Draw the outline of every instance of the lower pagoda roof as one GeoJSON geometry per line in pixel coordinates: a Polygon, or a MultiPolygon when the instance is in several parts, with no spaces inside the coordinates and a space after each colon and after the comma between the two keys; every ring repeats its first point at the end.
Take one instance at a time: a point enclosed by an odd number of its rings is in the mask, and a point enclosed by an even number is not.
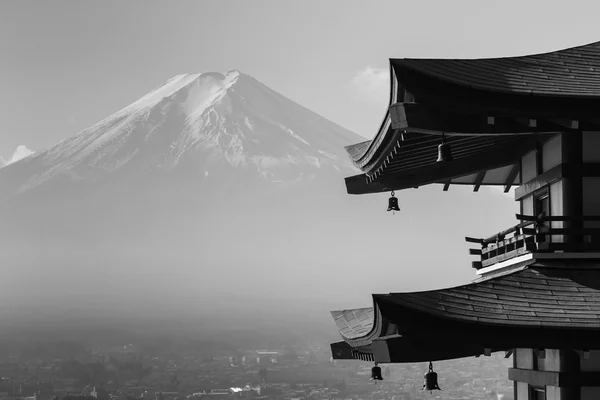
{"type": "Polygon", "coordinates": [[[438,360],[483,354],[488,350],[507,350],[519,347],[542,348],[556,348],[569,347],[585,349],[600,349],[600,343],[597,339],[600,329],[600,275],[596,269],[569,268],[549,262],[537,263],[500,275],[457,287],[429,291],[373,295],[374,305],[371,309],[337,311],[332,313],[344,341],[332,344],[333,358],[360,358],[383,362],[410,362],[438,360]]]}

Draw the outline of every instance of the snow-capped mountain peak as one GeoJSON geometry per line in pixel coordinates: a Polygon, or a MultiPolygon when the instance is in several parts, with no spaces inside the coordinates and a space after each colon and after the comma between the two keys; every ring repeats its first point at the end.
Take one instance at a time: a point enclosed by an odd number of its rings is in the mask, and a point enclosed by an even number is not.
{"type": "Polygon", "coordinates": [[[360,140],[358,136],[333,123],[275,92],[253,78],[236,70],[223,73],[205,73],[177,75],[126,107],[89,128],[30,158],[28,170],[37,172],[28,176],[20,190],[34,187],[60,176],[76,181],[101,179],[123,169],[139,171],[168,170],[191,168],[208,177],[211,170],[226,166],[254,171],[263,180],[274,182],[293,182],[311,177],[319,167],[337,171],[353,168],[343,152],[344,146],[360,140]]]}

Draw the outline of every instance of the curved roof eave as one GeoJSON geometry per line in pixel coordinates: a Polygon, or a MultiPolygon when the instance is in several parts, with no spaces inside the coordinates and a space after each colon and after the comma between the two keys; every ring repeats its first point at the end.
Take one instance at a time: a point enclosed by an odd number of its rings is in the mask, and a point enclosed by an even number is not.
{"type": "Polygon", "coordinates": [[[370,161],[372,156],[380,146],[389,130],[391,124],[389,112],[389,106],[395,103],[397,92],[397,82],[392,64],[392,59],[389,59],[390,90],[389,99],[389,104],[384,117],[380,125],[378,132],[372,140],[365,141],[354,145],[346,146],[346,148],[351,160],[357,168],[361,169],[370,161]]]}
{"type": "Polygon", "coordinates": [[[384,319],[375,301],[373,301],[374,306],[366,308],[352,309],[337,311],[331,311],[331,314],[335,321],[341,336],[343,340],[353,347],[360,347],[369,346],[373,340],[382,336],[384,332],[384,319]]]}

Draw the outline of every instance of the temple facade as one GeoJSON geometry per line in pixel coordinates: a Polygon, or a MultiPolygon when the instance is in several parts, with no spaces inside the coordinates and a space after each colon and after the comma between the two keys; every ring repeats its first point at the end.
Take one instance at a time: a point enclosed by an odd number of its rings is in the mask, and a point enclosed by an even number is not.
{"type": "Polygon", "coordinates": [[[521,209],[514,221],[507,221],[507,229],[484,238],[466,237],[465,249],[473,256],[472,266],[479,276],[472,284],[425,292],[374,294],[372,307],[331,312],[344,340],[331,344],[333,359],[357,359],[383,363],[427,362],[472,356],[487,356],[500,350],[514,359],[507,377],[514,382],[515,399],[582,400],[600,399],[600,112],[600,42],[550,53],[518,57],[467,60],[459,59],[390,59],[391,90],[389,107],[375,139],[347,147],[348,156],[363,173],[346,178],[347,193],[355,195],[398,191],[438,183],[445,192],[452,185],[470,185],[476,193],[483,185],[496,185],[508,192],[513,186],[521,209]],[[439,332],[444,332],[444,340],[439,340],[439,332]]]}

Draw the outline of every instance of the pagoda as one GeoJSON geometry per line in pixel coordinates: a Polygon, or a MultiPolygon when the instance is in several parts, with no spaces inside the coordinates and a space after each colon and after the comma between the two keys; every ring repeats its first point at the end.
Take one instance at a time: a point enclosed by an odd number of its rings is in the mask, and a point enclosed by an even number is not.
{"type": "MultiPolygon", "coordinates": [[[[391,92],[389,109],[374,139],[346,147],[351,160],[363,173],[345,179],[348,194],[388,193],[438,183],[445,192],[452,185],[470,185],[476,193],[484,185],[502,187],[507,193],[512,186],[521,210],[514,221],[507,221],[507,229],[484,238],[466,237],[465,249],[474,257],[472,265],[479,277],[470,284],[437,290],[405,293],[373,294],[373,307],[332,312],[343,340],[331,345],[333,359],[356,359],[384,363],[430,362],[472,356],[488,356],[500,350],[514,359],[507,377],[514,382],[515,399],[581,400],[600,399],[600,42],[555,52],[517,57],[482,59],[390,59],[391,92]]],[[[392,196],[389,209],[395,209],[395,200],[392,196]]]]}

